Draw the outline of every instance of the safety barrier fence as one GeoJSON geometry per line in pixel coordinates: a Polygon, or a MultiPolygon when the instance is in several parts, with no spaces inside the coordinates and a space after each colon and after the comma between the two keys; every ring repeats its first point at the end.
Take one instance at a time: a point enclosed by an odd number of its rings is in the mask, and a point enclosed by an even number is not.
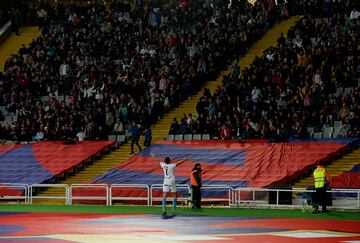
{"type": "MultiPolygon", "coordinates": [[[[49,200],[63,200],[65,205],[70,205],[79,201],[87,201],[92,203],[103,202],[107,205],[111,205],[115,202],[124,201],[144,201],[144,204],[150,206],[157,202],[162,201],[159,192],[162,188],[162,184],[154,184],[150,185],[144,184],[114,184],[110,185],[104,184],[74,184],[70,185],[62,184],[37,184],[3,183],[0,186],[0,200],[15,200],[22,201],[26,204],[32,204],[34,199],[40,200],[44,199],[49,200]],[[54,195],[38,195],[39,190],[46,188],[61,188],[63,192],[58,192],[54,195]],[[138,189],[145,190],[145,193],[126,195],[120,192],[121,196],[117,195],[116,191],[125,189],[131,190],[138,189]],[[18,190],[19,193],[13,194],[14,190],[18,190]],[[75,193],[77,189],[82,193],[75,193]]],[[[203,203],[221,203],[229,206],[258,205],[270,205],[275,206],[292,205],[292,207],[303,207],[306,201],[311,201],[315,191],[303,188],[287,189],[254,188],[248,187],[233,188],[227,185],[203,185],[202,192],[207,192],[214,190],[221,193],[223,197],[202,197],[203,203]]],[[[360,209],[360,189],[332,189],[327,192],[333,197],[332,205],[338,208],[347,208],[360,209]]],[[[186,184],[179,184],[177,187],[181,195],[178,199],[178,201],[187,203],[191,202],[191,187],[186,184]]]]}

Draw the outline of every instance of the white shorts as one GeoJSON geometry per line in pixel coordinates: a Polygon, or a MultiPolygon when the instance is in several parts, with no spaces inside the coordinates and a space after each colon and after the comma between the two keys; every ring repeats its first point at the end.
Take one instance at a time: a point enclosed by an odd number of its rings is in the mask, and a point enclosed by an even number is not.
{"type": "Polygon", "coordinates": [[[163,192],[177,192],[176,183],[175,181],[164,181],[163,186],[163,192]]]}

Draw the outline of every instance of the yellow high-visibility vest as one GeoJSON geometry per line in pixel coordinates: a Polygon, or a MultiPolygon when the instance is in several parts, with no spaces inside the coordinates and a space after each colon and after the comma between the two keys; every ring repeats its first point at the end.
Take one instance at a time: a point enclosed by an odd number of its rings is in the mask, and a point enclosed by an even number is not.
{"type": "Polygon", "coordinates": [[[325,186],[325,175],[326,173],[325,168],[319,168],[318,166],[317,170],[316,168],[313,174],[315,182],[315,188],[320,188],[325,186]]]}

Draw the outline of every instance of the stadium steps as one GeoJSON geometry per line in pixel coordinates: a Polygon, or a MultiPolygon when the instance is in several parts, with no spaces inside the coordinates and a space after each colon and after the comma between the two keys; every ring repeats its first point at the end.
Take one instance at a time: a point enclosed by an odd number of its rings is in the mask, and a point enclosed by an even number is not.
{"type": "MultiPolygon", "coordinates": [[[[360,148],[357,148],[349,153],[337,159],[333,162],[325,167],[328,172],[330,177],[332,177],[340,175],[343,171],[347,171],[351,169],[356,165],[360,163],[360,148]]],[[[314,182],[313,176],[311,172],[310,174],[305,177],[297,182],[293,184],[293,188],[306,188],[310,186],[313,186],[314,182]]]]}
{"type": "Polygon", "coordinates": [[[34,38],[38,37],[41,33],[38,27],[36,26],[27,26],[20,29],[20,34],[18,37],[15,33],[11,33],[11,34],[0,46],[0,71],[3,71],[5,63],[10,56],[11,54],[18,53],[18,52],[22,45],[23,44],[27,45],[31,43],[34,38]]]}
{"type": "MultiPolygon", "coordinates": [[[[130,142],[127,141],[117,149],[101,158],[69,178],[59,182],[59,184],[69,184],[89,183],[92,179],[125,161],[131,157],[129,154],[130,150],[130,142]]],[[[247,54],[240,59],[240,66],[243,68],[250,65],[255,57],[261,55],[263,51],[271,46],[276,45],[278,39],[282,33],[287,33],[288,29],[295,24],[299,17],[293,17],[273,27],[258,41],[251,46],[247,54]]],[[[178,119],[182,118],[184,113],[189,114],[189,113],[196,114],[196,105],[202,95],[201,91],[198,92],[181,103],[179,107],[165,114],[152,128],[153,137],[153,141],[162,140],[167,136],[172,121],[175,117],[178,119]]],[[[216,80],[207,82],[204,86],[212,92],[219,86],[221,87],[222,80],[222,76],[229,73],[229,67],[228,70],[222,72],[216,80]]],[[[62,191],[57,188],[50,188],[38,194],[41,196],[54,196],[61,195],[62,191]]],[[[56,203],[62,204],[65,202],[51,200],[41,199],[41,203],[57,204],[56,203]]],[[[134,150],[137,151],[136,145],[134,150]]],[[[143,144],[141,140],[139,144],[143,144]]],[[[40,203],[39,199],[36,203],[40,203]]]]}

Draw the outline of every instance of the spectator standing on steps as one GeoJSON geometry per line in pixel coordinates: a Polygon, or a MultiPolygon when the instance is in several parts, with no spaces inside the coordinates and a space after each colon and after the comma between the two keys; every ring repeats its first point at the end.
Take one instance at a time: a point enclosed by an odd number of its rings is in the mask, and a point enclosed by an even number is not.
{"type": "Polygon", "coordinates": [[[152,133],[151,128],[145,128],[144,133],[143,131],[144,139],[144,144],[142,144],[146,147],[150,146],[152,138],[152,133]]]}
{"type": "Polygon", "coordinates": [[[139,150],[139,153],[142,149],[141,146],[139,144],[140,132],[140,128],[136,125],[135,121],[133,121],[131,127],[129,131],[130,131],[131,135],[131,153],[129,154],[134,154],[134,144],[136,144],[139,150]]]}

